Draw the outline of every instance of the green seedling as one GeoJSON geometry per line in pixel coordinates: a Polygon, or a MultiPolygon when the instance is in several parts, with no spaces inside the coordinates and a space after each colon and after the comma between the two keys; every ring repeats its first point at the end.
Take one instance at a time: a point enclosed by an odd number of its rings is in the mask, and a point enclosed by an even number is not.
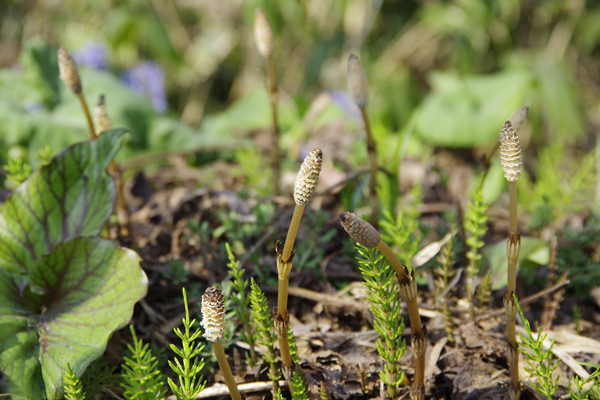
{"type": "Polygon", "coordinates": [[[68,363],[73,372],[79,377],[91,362],[103,354],[108,340],[114,331],[126,325],[131,318],[134,304],[146,295],[148,279],[140,267],[140,257],[130,250],[98,237],[103,225],[112,213],[112,200],[115,194],[115,185],[106,168],[124,140],[124,130],[114,130],[95,140],[71,146],[52,159],[50,163],[34,173],[8,197],[0,213],[0,340],[0,368],[8,381],[8,391],[30,398],[59,399],[63,394],[63,381],[68,363]]]}
{"type": "Polygon", "coordinates": [[[360,265],[360,270],[363,276],[371,311],[375,317],[374,326],[380,337],[377,342],[377,350],[385,362],[385,367],[380,373],[380,377],[383,383],[387,385],[387,393],[390,398],[395,399],[397,389],[404,379],[404,371],[400,370],[398,362],[407,347],[401,336],[404,329],[404,323],[401,317],[401,303],[397,296],[400,288],[395,279],[395,274],[382,255],[374,249],[369,249],[360,245],[356,248],[359,254],[357,258],[360,265]]]}
{"type": "Polygon", "coordinates": [[[67,362],[66,369],[64,380],[64,396],[66,400],[85,400],[85,394],[83,390],[83,386],[80,380],[70,367],[70,366],[67,362]]]}
{"type": "Polygon", "coordinates": [[[474,305],[475,279],[479,272],[478,263],[481,258],[479,251],[481,247],[485,244],[481,239],[488,229],[486,224],[488,217],[484,214],[489,205],[484,201],[483,184],[485,176],[485,172],[480,172],[477,181],[475,190],[471,196],[471,201],[468,206],[464,219],[464,226],[467,236],[465,241],[469,248],[466,254],[469,261],[466,271],[467,275],[465,283],[465,287],[469,301],[473,306],[471,309],[474,313],[475,308],[474,305]]]}
{"type": "Polygon", "coordinates": [[[542,335],[542,330],[540,329],[535,339],[533,336],[529,322],[525,317],[515,294],[513,294],[513,298],[523,321],[526,335],[520,333],[521,341],[518,342],[520,351],[527,359],[528,367],[523,368],[528,372],[537,378],[537,384],[532,382],[532,385],[537,391],[551,400],[557,388],[558,384],[559,376],[553,381],[552,374],[558,367],[558,361],[552,365],[552,348],[554,344],[554,339],[548,349],[544,351],[543,346],[543,342],[548,335],[542,335]]]}
{"type": "Polygon", "coordinates": [[[412,387],[410,393],[411,399],[423,399],[425,394],[424,376],[425,366],[425,358],[428,342],[426,325],[421,323],[420,315],[417,300],[417,286],[414,274],[414,270],[410,270],[404,265],[400,261],[390,247],[382,240],[378,231],[369,223],[359,218],[354,214],[349,212],[345,212],[340,215],[341,224],[352,239],[369,249],[376,248],[384,255],[395,272],[398,278],[400,285],[400,292],[407,304],[407,308],[412,332],[412,345],[414,357],[414,367],[415,373],[412,387]]]}
{"type": "Polygon", "coordinates": [[[263,356],[265,362],[269,364],[269,370],[268,375],[273,383],[272,395],[275,399],[279,390],[278,382],[281,377],[278,366],[277,358],[277,354],[274,346],[277,340],[277,335],[273,331],[273,319],[269,309],[267,299],[252,277],[251,284],[251,292],[250,296],[252,308],[252,317],[255,324],[258,336],[258,342],[267,348],[267,352],[263,356]]]}
{"type": "Polygon", "coordinates": [[[234,310],[237,318],[243,326],[243,330],[240,332],[240,336],[243,341],[249,344],[250,348],[250,355],[248,359],[250,365],[255,366],[257,362],[255,347],[257,336],[256,330],[253,323],[250,306],[250,296],[245,292],[249,285],[249,281],[243,278],[245,269],[239,267],[239,261],[236,261],[235,257],[228,243],[226,243],[226,250],[228,255],[229,261],[227,265],[229,270],[229,274],[232,278],[232,287],[234,291],[230,297],[232,301],[236,306],[234,310]]]}
{"type": "Polygon", "coordinates": [[[189,332],[197,320],[190,320],[187,298],[185,288],[182,289],[185,309],[185,317],[183,320],[184,331],[183,332],[178,328],[174,328],[174,332],[182,340],[182,348],[178,348],[172,343],[170,348],[181,358],[181,362],[176,357],[174,362],[168,361],[170,367],[178,376],[178,385],[170,378],[168,378],[168,384],[178,400],[192,400],[203,390],[206,384],[203,380],[203,376],[198,376],[205,364],[203,358],[197,359],[204,346],[195,340],[201,335],[200,329],[196,329],[193,333],[189,332]]]}
{"type": "Polygon", "coordinates": [[[448,242],[446,246],[441,252],[436,261],[441,265],[435,271],[438,276],[435,283],[438,301],[442,302],[446,334],[450,343],[454,343],[455,339],[454,335],[455,327],[450,307],[448,303],[449,299],[449,282],[454,274],[452,267],[454,263],[454,252],[452,249],[452,237],[448,242]]]}
{"type": "Polygon", "coordinates": [[[124,382],[120,385],[125,389],[123,396],[127,400],[152,400],[162,398],[166,390],[164,390],[163,376],[158,368],[158,361],[149,348],[148,344],[144,345],[140,338],[138,339],[133,325],[129,325],[133,337],[134,345],[127,346],[130,353],[130,357],[124,357],[123,372],[121,375],[124,382]]]}

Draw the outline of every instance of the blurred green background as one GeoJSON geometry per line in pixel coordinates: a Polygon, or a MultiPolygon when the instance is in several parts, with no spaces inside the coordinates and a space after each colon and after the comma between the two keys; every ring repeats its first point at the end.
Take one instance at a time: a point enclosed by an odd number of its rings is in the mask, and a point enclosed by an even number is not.
{"type": "MultiPolygon", "coordinates": [[[[281,94],[282,151],[297,156],[300,147],[334,119],[345,119],[347,131],[360,131],[354,106],[347,100],[345,62],[351,51],[360,55],[370,81],[371,95],[369,108],[383,163],[407,154],[425,160],[442,147],[469,149],[473,155],[492,152],[504,121],[522,105],[530,106],[530,122],[522,134],[526,167],[534,182],[539,174],[540,158],[552,143],[552,156],[561,158],[558,172],[576,170],[586,154],[593,150],[600,123],[600,4],[581,0],[498,1],[264,0],[234,0],[28,1],[4,0],[0,5],[0,138],[3,148],[23,153],[33,162],[36,150],[50,144],[55,152],[87,136],[77,100],[58,79],[55,50],[62,45],[72,52],[80,65],[85,95],[93,105],[101,92],[107,95],[107,109],[115,125],[132,129],[132,139],[119,156],[121,160],[150,152],[180,151],[213,152],[249,147],[251,132],[269,128],[270,112],[265,88],[265,63],[256,50],[253,33],[254,9],[261,6],[268,14],[276,33],[275,58],[281,94]]],[[[352,165],[365,165],[364,145],[351,148],[352,165]]],[[[595,174],[597,167],[593,161],[588,173],[595,174]]]]}

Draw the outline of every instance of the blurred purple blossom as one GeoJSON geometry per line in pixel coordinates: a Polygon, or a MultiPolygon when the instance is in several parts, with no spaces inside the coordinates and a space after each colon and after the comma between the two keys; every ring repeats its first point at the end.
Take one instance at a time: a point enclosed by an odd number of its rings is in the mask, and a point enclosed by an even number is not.
{"type": "Polygon", "coordinates": [[[78,50],[72,53],[72,55],[78,66],[88,66],[98,70],[103,70],[107,69],[108,49],[106,45],[96,42],[88,42],[78,50]]]}
{"type": "Polygon", "coordinates": [[[164,80],[164,74],[160,66],[156,63],[152,61],[145,61],[124,72],[121,76],[121,81],[135,93],[149,99],[156,112],[163,113],[167,110],[167,101],[164,80]]]}
{"type": "Polygon", "coordinates": [[[339,90],[333,90],[329,92],[332,102],[342,110],[348,117],[352,119],[358,120],[362,119],[360,109],[356,105],[353,100],[351,96],[348,92],[339,90]]]}

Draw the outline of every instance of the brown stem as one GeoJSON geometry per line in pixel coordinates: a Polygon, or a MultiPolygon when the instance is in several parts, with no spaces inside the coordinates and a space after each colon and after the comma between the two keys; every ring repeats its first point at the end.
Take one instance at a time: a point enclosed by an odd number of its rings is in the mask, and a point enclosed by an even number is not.
{"type": "Polygon", "coordinates": [[[114,178],[116,187],[116,194],[115,209],[120,230],[120,237],[128,237],[130,233],[130,217],[123,191],[123,182],[121,172],[113,158],[109,164],[108,171],[114,178]]]}
{"type": "Polygon", "coordinates": [[[241,400],[241,396],[238,389],[225,354],[222,342],[216,342],[212,343],[214,352],[221,370],[223,374],[225,380],[231,396],[233,400],[241,400]]]}
{"type": "Polygon", "coordinates": [[[516,294],[516,279],[517,263],[520,250],[520,237],[518,233],[517,216],[517,185],[516,181],[509,181],[509,200],[510,220],[509,235],[507,245],[508,271],[507,272],[508,277],[505,304],[507,315],[507,328],[508,352],[511,364],[510,370],[512,386],[510,392],[511,399],[518,399],[520,389],[519,382],[518,349],[516,339],[516,305],[512,294],[516,294]]]}
{"type": "Polygon", "coordinates": [[[82,92],[81,92],[77,94],[78,98],[84,111],[84,113],[86,117],[91,136],[91,139],[95,139],[97,138],[89,108],[85,99],[82,92]]]}
{"type": "Polygon", "coordinates": [[[287,312],[288,292],[289,279],[285,278],[285,279],[278,278],[278,304],[277,308],[284,316],[287,312]]]}
{"type": "Polygon", "coordinates": [[[273,184],[274,194],[277,195],[280,191],[280,165],[279,142],[278,112],[278,90],[274,63],[272,55],[269,55],[268,60],[269,88],[269,98],[272,111],[272,116],[273,122],[271,142],[272,154],[272,162],[273,184]]]}
{"type": "Polygon", "coordinates": [[[288,336],[289,320],[287,312],[285,314],[285,318],[277,309],[276,314],[276,318],[274,322],[276,328],[281,355],[284,375],[285,379],[289,381],[291,375],[291,371],[293,371],[293,363],[289,346],[288,336]]]}
{"type": "Polygon", "coordinates": [[[377,184],[377,173],[378,167],[376,146],[371,129],[368,115],[365,107],[361,107],[361,112],[363,119],[367,136],[367,149],[371,174],[369,189],[369,198],[371,206],[371,213],[370,222],[377,230],[378,224],[378,214],[379,210],[378,201],[376,190],[377,184]]]}

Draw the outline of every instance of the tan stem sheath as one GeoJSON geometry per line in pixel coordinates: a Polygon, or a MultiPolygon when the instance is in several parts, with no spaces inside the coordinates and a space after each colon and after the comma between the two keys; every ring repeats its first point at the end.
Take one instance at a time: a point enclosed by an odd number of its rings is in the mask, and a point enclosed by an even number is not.
{"type": "Polygon", "coordinates": [[[509,190],[509,197],[510,205],[509,203],[510,211],[510,225],[509,229],[511,233],[516,233],[518,229],[517,220],[518,215],[517,212],[517,182],[516,181],[512,182],[508,182],[509,190]]]}
{"type": "Polygon", "coordinates": [[[282,316],[287,315],[288,290],[289,281],[286,277],[286,279],[278,279],[278,301],[277,306],[278,312],[280,312],[282,316]]]}
{"type": "Polygon", "coordinates": [[[367,151],[369,160],[371,176],[369,188],[369,199],[371,207],[371,215],[370,222],[377,230],[379,216],[378,215],[379,211],[378,200],[376,191],[377,185],[377,173],[378,167],[376,145],[374,140],[366,107],[360,107],[363,119],[367,136],[367,151]]]}
{"type": "Polygon", "coordinates": [[[233,400],[241,400],[241,396],[238,389],[225,354],[222,342],[216,342],[212,343],[213,349],[219,365],[222,372],[231,396],[233,400]]]}
{"type": "MultiPolygon", "coordinates": [[[[293,247],[302,216],[305,206],[296,204],[294,210],[286,238],[283,251],[281,257],[284,262],[289,260],[293,247]]],[[[286,294],[287,297],[287,291],[286,294]]]]}
{"type": "MultiPolygon", "coordinates": [[[[283,367],[283,371],[293,371],[293,364],[290,351],[288,337],[289,319],[286,311],[285,316],[285,321],[282,315],[278,309],[276,313],[276,318],[274,322],[278,338],[283,367]]],[[[287,380],[289,378],[285,373],[284,376],[287,380]]]]}
{"type": "Polygon", "coordinates": [[[91,138],[93,139],[97,138],[89,108],[86,101],[84,95],[83,97],[83,93],[78,93],[77,96],[80,102],[87,120],[89,131],[90,129],[91,138]]]}
{"type": "Polygon", "coordinates": [[[269,54],[268,59],[269,89],[269,98],[272,111],[272,121],[273,121],[271,142],[272,158],[273,188],[275,195],[279,194],[280,174],[279,134],[278,117],[278,91],[273,56],[269,54]]]}

